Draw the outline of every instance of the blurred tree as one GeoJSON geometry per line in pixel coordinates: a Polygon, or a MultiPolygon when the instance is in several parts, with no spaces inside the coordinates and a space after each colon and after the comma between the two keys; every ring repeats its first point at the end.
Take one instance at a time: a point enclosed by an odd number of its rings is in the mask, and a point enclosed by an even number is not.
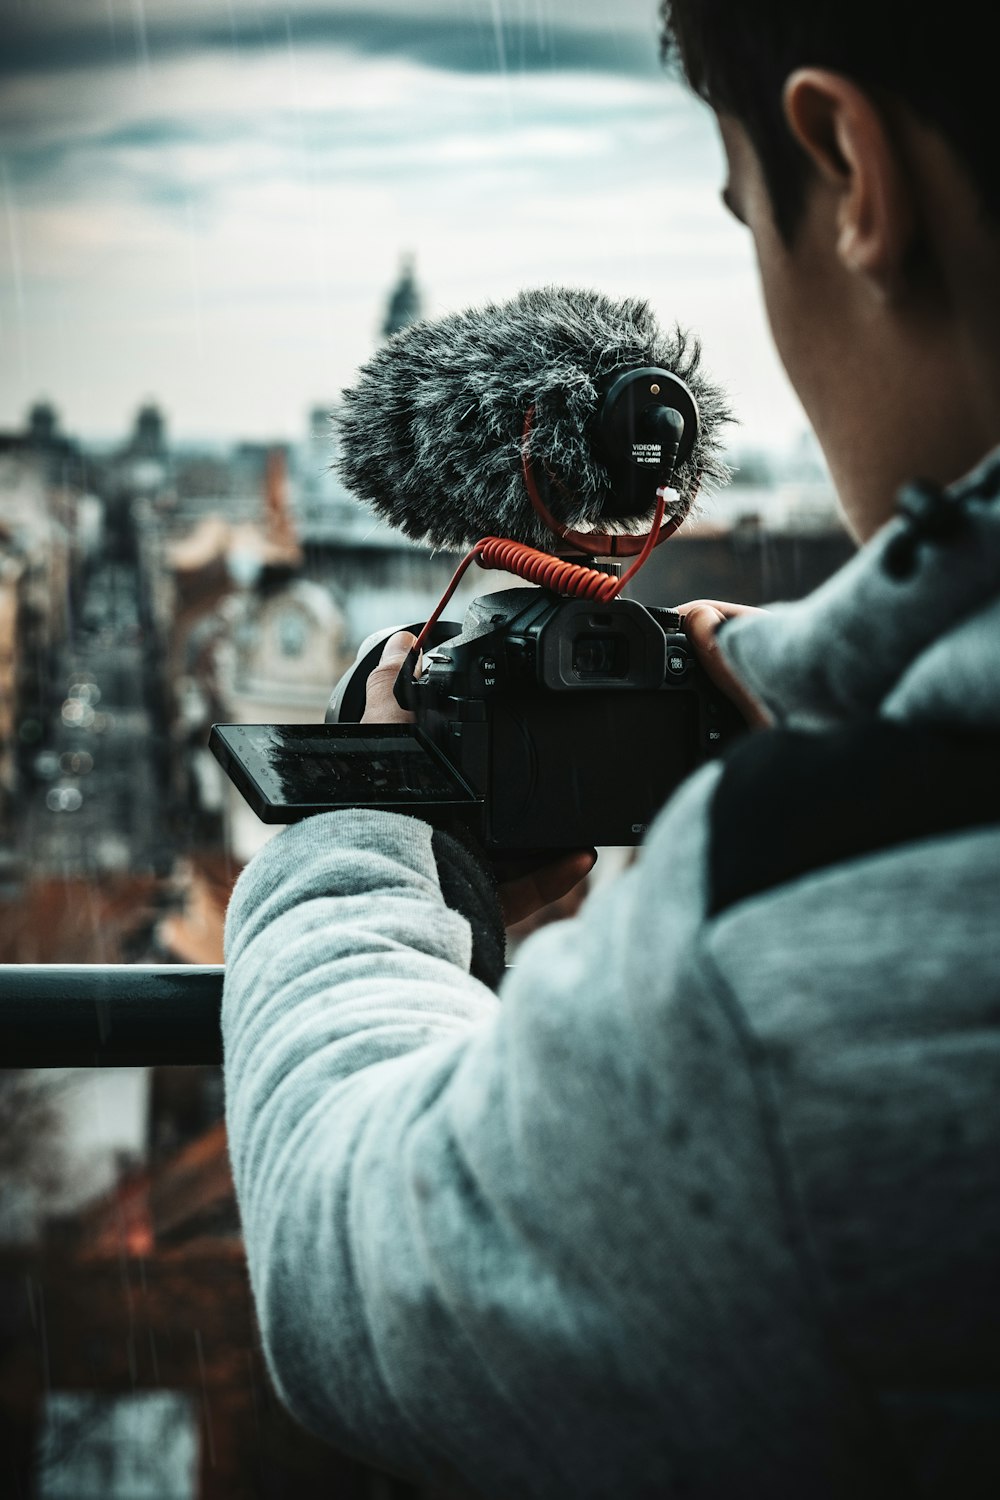
{"type": "Polygon", "coordinates": [[[0,1241],[27,1240],[37,1236],[45,1208],[62,1185],[63,1171],[60,1144],[61,1123],[55,1100],[59,1075],[47,1075],[28,1070],[0,1070],[0,1241]]]}

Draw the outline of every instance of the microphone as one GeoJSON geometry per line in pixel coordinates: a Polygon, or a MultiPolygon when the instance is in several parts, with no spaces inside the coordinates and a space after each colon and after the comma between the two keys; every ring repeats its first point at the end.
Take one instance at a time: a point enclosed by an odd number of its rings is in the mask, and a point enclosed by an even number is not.
{"type": "Polygon", "coordinates": [[[511,300],[412,324],[396,334],[363,366],[336,419],[341,443],[336,467],[345,485],[387,522],[417,540],[457,550],[490,535],[551,549],[553,534],[533,504],[526,483],[526,460],[543,505],[563,529],[634,534],[648,529],[661,487],[668,486],[666,518],[678,523],[689,511],[701,487],[730,478],[721,454],[720,429],[734,420],[725,393],[702,373],[700,342],[678,326],[664,334],[645,300],[614,300],[593,291],[553,287],[523,291],[511,300]]]}

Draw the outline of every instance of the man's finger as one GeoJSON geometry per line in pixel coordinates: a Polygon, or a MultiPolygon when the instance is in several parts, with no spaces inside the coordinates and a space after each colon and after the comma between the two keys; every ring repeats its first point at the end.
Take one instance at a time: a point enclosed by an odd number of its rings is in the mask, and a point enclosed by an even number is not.
{"type": "Polygon", "coordinates": [[[366,706],[360,722],[373,724],[408,723],[413,721],[413,714],[403,709],[395,699],[393,689],[400,670],[417,638],[404,630],[393,634],[386,642],[379,663],[369,675],[366,694],[366,706]]]}
{"type": "Polygon", "coordinates": [[[717,601],[703,600],[684,605],[678,612],[682,614],[683,627],[697,657],[707,674],[737,707],[751,728],[765,728],[771,723],[770,716],[760,703],[750,694],[732,671],[719,650],[716,635],[719,627],[725,620],[746,613],[757,613],[761,611],[721,604],[717,601]]]}

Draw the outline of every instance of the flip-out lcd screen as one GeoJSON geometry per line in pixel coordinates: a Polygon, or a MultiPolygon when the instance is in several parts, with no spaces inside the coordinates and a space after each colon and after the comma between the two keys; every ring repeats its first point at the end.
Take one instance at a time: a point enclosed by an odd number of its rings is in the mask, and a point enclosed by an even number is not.
{"type": "Polygon", "coordinates": [[[426,809],[469,806],[478,800],[419,730],[405,725],[214,725],[209,746],[256,814],[265,822],[290,822],[315,813],[339,808],[426,809]]]}

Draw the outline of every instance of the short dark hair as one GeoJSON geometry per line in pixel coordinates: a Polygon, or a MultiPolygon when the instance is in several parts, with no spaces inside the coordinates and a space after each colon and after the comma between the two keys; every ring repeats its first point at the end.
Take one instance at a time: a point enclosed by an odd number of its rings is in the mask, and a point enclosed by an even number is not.
{"type": "Polygon", "coordinates": [[[934,26],[925,23],[918,7],[907,12],[882,0],[660,0],[664,58],[678,61],[691,87],[720,113],[729,113],[745,127],[760,159],[779,232],[790,242],[798,223],[809,175],[808,159],[793,137],[783,114],[782,89],[786,78],[799,66],[824,67],[845,75],[875,96],[897,97],[921,122],[941,132],[968,172],[990,217],[1000,222],[1000,156],[996,144],[996,59],[978,22],[982,12],[964,0],[952,0],[934,26]]]}

